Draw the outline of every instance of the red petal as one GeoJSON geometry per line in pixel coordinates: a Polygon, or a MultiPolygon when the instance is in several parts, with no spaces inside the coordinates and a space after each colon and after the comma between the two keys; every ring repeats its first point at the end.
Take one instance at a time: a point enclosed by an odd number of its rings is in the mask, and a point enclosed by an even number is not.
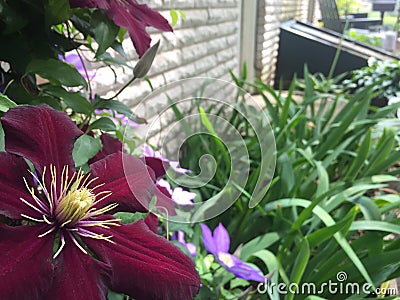
{"type": "Polygon", "coordinates": [[[126,294],[136,299],[143,299],[150,300],[155,299],[174,300],[178,299],[180,300],[191,299],[197,294],[200,283],[199,275],[195,269],[192,260],[171,243],[150,231],[142,220],[131,224],[109,229],[96,228],[95,230],[105,235],[113,235],[112,241],[115,243],[101,242],[88,238],[84,238],[84,242],[104,261],[109,263],[112,268],[112,279],[111,288],[116,291],[126,294]]]}
{"type": "Polygon", "coordinates": [[[5,135],[6,151],[22,156],[30,160],[34,165],[36,170],[41,174],[44,166],[48,167],[52,164],[61,172],[62,168],[67,165],[73,168],[74,164],[72,157],[72,152],[75,141],[82,133],[68,115],[55,110],[46,105],[39,106],[20,106],[9,110],[1,120],[5,135]]]}
{"type": "Polygon", "coordinates": [[[151,26],[156,28],[162,31],[167,31],[172,32],[173,30],[171,26],[168,22],[161,14],[147,6],[146,4],[139,4],[135,1],[131,0],[129,9],[132,14],[137,19],[144,22],[147,26],[151,26]]]}
{"type": "Polygon", "coordinates": [[[54,238],[54,234],[50,234],[40,239],[38,235],[43,233],[47,230],[45,226],[30,226],[10,227],[0,224],[0,295],[1,299],[17,299],[42,300],[52,283],[53,274],[52,255],[54,238]]]}
{"type": "Polygon", "coordinates": [[[113,193],[108,197],[99,203],[99,206],[103,207],[111,203],[116,203],[120,204],[117,208],[118,211],[133,211],[146,212],[149,204],[152,198],[155,187],[153,179],[146,166],[141,160],[130,155],[119,152],[108,156],[102,160],[98,161],[91,165],[91,174],[98,178],[92,185],[105,184],[94,191],[97,193],[104,191],[109,191],[113,193]]]}
{"type": "Polygon", "coordinates": [[[175,216],[176,215],[175,204],[171,197],[171,195],[166,188],[161,186],[157,185],[157,189],[155,190],[155,194],[157,198],[156,203],[156,207],[157,209],[160,213],[165,215],[165,210],[167,210],[169,215],[171,216],[175,216]],[[164,209],[159,209],[162,208],[164,209]]]}
{"type": "Polygon", "coordinates": [[[89,255],[84,253],[74,245],[72,240],[67,237],[66,240],[66,245],[59,256],[56,260],[55,271],[55,276],[53,285],[48,294],[48,299],[69,300],[106,299],[111,270],[107,264],[96,260],[89,255]]]}
{"type": "Polygon", "coordinates": [[[165,175],[166,171],[170,166],[169,162],[161,160],[161,159],[154,157],[143,157],[142,159],[145,161],[146,165],[147,165],[154,171],[155,175],[156,179],[165,175]]]}
{"type": "Polygon", "coordinates": [[[28,171],[29,167],[23,158],[4,152],[0,152],[0,214],[13,219],[21,219],[20,213],[36,218],[41,218],[41,215],[19,199],[21,198],[33,204],[33,200],[24,183],[23,178],[25,178],[30,188],[34,186],[32,175],[28,171]]]}
{"type": "Polygon", "coordinates": [[[132,13],[127,10],[124,6],[115,1],[110,3],[110,9],[106,12],[116,25],[126,28],[128,31],[135,48],[140,58],[149,48],[151,40],[149,33],[145,30],[146,24],[136,19],[132,13]]]}
{"type": "Polygon", "coordinates": [[[145,224],[148,226],[151,231],[157,234],[158,232],[158,228],[159,220],[157,216],[155,214],[151,213],[144,219],[145,224]]]}
{"type": "Polygon", "coordinates": [[[145,28],[148,26],[152,26],[162,31],[173,31],[173,30],[169,23],[161,14],[144,4],[139,4],[132,0],[121,1],[91,0],[86,0],[80,1],[74,0],[70,0],[71,7],[101,8],[106,10],[109,17],[113,20],[116,25],[126,28],[128,31],[135,48],[140,58],[150,46],[151,39],[145,28]]]}

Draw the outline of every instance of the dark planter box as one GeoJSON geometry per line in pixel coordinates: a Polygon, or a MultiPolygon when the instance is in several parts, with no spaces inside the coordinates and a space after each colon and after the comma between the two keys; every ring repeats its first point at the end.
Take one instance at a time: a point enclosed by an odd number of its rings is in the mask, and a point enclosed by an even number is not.
{"type": "MultiPolygon", "coordinates": [[[[327,76],[331,67],[334,58],[340,41],[341,35],[333,31],[322,28],[316,27],[310,24],[292,20],[281,24],[280,29],[280,35],[277,65],[275,76],[275,88],[278,89],[281,81],[284,89],[288,88],[295,74],[301,79],[303,75],[304,65],[307,64],[310,73],[321,73],[327,76]]],[[[342,49],[335,69],[334,76],[366,66],[367,66],[369,57],[373,57],[379,60],[391,60],[399,58],[381,49],[374,47],[345,38],[342,42],[342,49]]]]}

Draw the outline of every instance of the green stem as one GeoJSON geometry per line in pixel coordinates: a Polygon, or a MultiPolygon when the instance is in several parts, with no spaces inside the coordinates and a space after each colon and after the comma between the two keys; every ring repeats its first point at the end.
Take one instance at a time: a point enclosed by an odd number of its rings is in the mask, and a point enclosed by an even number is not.
{"type": "Polygon", "coordinates": [[[348,20],[346,20],[346,21],[343,32],[340,38],[338,46],[329,72],[327,80],[329,80],[328,81],[332,79],[334,71],[338,62],[339,57],[342,49],[342,44],[344,37],[344,33],[348,27],[348,20]]]}
{"type": "Polygon", "coordinates": [[[136,79],[135,75],[131,80],[127,83],[113,96],[109,98],[103,100],[111,100],[117,97],[136,79]]]}

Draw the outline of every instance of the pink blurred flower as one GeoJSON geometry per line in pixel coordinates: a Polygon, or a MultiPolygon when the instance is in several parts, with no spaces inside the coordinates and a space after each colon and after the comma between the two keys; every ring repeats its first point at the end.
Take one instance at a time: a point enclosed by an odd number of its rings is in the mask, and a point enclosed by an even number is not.
{"type": "Polygon", "coordinates": [[[194,205],[193,200],[197,195],[195,194],[197,193],[189,192],[184,190],[180,187],[176,187],[173,191],[169,183],[164,179],[160,178],[157,182],[157,185],[165,188],[171,196],[171,198],[176,204],[181,205],[194,205]]]}

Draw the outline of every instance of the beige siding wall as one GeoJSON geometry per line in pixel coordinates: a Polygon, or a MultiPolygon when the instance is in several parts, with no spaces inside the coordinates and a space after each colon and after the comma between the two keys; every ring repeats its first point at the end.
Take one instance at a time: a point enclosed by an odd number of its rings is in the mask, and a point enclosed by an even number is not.
{"type": "MultiPolygon", "coordinates": [[[[211,77],[231,81],[229,76],[228,69],[232,69],[235,74],[239,74],[240,58],[240,48],[242,4],[246,5],[246,1],[258,1],[259,8],[257,12],[257,33],[253,33],[256,40],[256,60],[254,64],[260,77],[267,82],[272,81],[275,68],[280,22],[292,18],[297,18],[303,20],[307,17],[308,0],[152,0],[145,2],[169,19],[170,2],[173,9],[181,9],[187,16],[186,20],[180,20],[174,29],[174,33],[161,33],[154,30],[150,30],[154,42],[161,40],[161,46],[148,75],[154,88],[182,79],[193,77],[211,77]]],[[[118,98],[143,117],[150,121],[158,115],[167,105],[166,97],[157,96],[148,98],[144,104],[142,102],[151,92],[150,86],[143,80],[139,80],[131,85],[118,98]],[[142,105],[138,108],[140,102],[142,105]]],[[[128,68],[116,69],[117,77],[108,67],[102,67],[97,69],[94,85],[95,92],[101,95],[110,96],[120,89],[132,76],[132,70],[128,68]]],[[[182,99],[193,95],[193,87],[176,84],[172,91],[167,91],[176,99],[182,99]]],[[[134,66],[137,61],[137,56],[128,38],[124,43],[129,65],[134,66]]],[[[228,88],[225,90],[219,90],[219,96],[228,101],[232,99],[232,90],[228,88]]],[[[165,128],[172,118],[166,118],[167,120],[161,124],[159,128],[165,128]]],[[[155,128],[154,133],[159,131],[155,128]]]]}

